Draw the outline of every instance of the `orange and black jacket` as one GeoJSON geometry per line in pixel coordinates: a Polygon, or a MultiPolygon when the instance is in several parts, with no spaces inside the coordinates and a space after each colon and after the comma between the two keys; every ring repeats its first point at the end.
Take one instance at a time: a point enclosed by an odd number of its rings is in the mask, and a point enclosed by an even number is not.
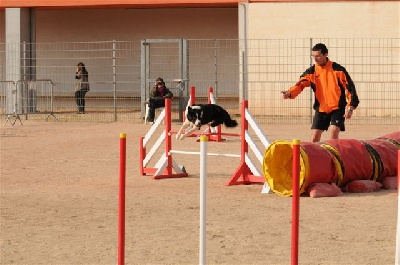
{"type": "Polygon", "coordinates": [[[300,80],[292,87],[289,90],[291,100],[296,97],[307,87],[311,86],[315,96],[314,110],[321,112],[329,113],[337,109],[341,109],[344,111],[345,107],[357,108],[359,101],[355,87],[355,86],[350,76],[344,67],[328,59],[327,64],[324,66],[314,65],[309,68],[300,76],[300,80]]]}

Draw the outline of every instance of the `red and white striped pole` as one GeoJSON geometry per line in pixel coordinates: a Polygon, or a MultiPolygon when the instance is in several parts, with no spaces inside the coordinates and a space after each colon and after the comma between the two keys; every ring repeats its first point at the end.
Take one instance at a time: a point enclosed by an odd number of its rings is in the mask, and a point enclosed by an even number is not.
{"type": "Polygon", "coordinates": [[[118,265],[123,265],[125,256],[124,257],[125,251],[125,194],[126,172],[126,133],[120,133],[120,150],[119,173],[119,203],[118,226],[118,265]]]}
{"type": "Polygon", "coordinates": [[[299,231],[299,204],[300,190],[299,186],[300,178],[300,140],[293,139],[293,153],[292,176],[292,232],[291,255],[291,265],[298,265],[298,253],[299,231]]]}

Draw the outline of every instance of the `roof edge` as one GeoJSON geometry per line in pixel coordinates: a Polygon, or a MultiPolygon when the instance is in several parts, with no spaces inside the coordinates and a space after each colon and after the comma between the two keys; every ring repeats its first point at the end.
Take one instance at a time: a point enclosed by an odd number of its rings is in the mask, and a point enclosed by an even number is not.
{"type": "MultiPolygon", "coordinates": [[[[187,8],[196,7],[236,7],[240,3],[283,3],[329,2],[344,2],[349,0],[67,0],[69,1],[61,0],[2,0],[0,4],[0,10],[6,8],[138,8],[142,8],[189,7],[187,8]]],[[[394,2],[399,0],[377,0],[373,1],[367,0],[351,0],[351,2],[394,2]]]]}

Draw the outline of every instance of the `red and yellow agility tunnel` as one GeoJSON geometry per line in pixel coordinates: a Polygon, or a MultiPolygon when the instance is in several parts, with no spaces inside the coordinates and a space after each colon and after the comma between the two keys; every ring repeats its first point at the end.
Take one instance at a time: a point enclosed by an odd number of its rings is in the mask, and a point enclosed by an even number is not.
{"type": "MultiPolygon", "coordinates": [[[[333,140],[317,143],[304,142],[300,144],[300,193],[304,193],[313,183],[335,183],[338,187],[343,188],[349,183],[356,180],[375,180],[379,182],[383,181],[387,176],[395,176],[397,171],[397,150],[400,149],[400,132],[396,132],[373,140],[367,141],[361,141],[353,139],[341,139],[333,140]]],[[[265,153],[263,161],[263,170],[266,181],[269,185],[272,191],[280,195],[288,196],[292,196],[292,158],[293,146],[292,142],[284,140],[277,140],[268,147],[265,153]]]]}

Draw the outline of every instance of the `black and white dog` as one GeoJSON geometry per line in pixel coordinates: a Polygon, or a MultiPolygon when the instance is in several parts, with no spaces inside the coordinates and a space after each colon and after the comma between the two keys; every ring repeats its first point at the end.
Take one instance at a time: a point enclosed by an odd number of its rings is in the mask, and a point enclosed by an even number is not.
{"type": "Polygon", "coordinates": [[[186,118],[183,124],[177,134],[175,139],[184,139],[188,135],[192,134],[196,129],[199,130],[202,125],[208,124],[213,127],[223,124],[227,127],[236,127],[238,124],[236,120],[232,120],[230,116],[226,110],[220,106],[215,104],[201,104],[199,105],[188,106],[186,112],[186,118]]]}

